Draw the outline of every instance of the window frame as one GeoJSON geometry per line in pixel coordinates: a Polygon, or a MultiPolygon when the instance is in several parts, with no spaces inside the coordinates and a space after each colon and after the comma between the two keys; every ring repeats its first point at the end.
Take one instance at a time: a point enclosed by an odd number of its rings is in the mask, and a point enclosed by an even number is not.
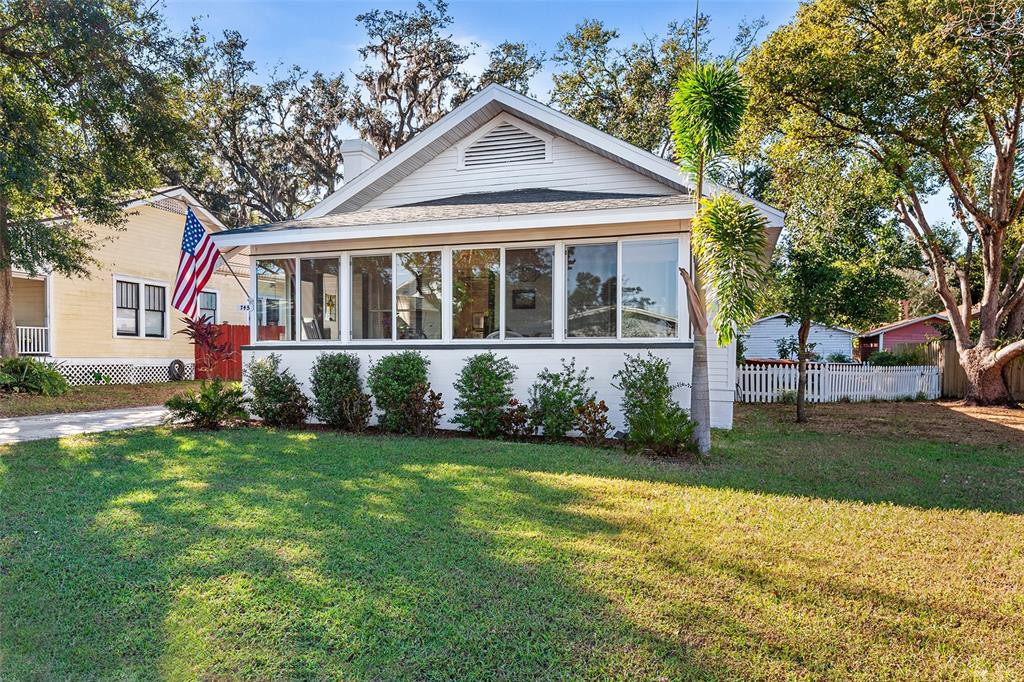
{"type": "Polygon", "coordinates": [[[112,337],[116,339],[128,339],[157,341],[170,339],[170,287],[168,282],[114,273],[111,278],[112,282],[112,337]],[[117,326],[117,286],[119,282],[132,283],[138,287],[138,308],[136,308],[136,334],[126,334],[118,333],[117,326]],[[162,335],[146,335],[145,330],[145,289],[146,285],[163,288],[164,307],[162,325],[162,335]]]}
{"type": "Polygon", "coordinates": [[[166,338],[168,330],[167,328],[168,306],[168,291],[166,286],[148,283],[143,285],[141,290],[143,294],[140,303],[140,313],[142,320],[142,326],[138,331],[147,338],[166,338]],[[160,335],[152,334],[145,330],[147,314],[151,312],[161,312],[161,331],[160,335]],[[149,308],[148,297],[149,288],[162,289],[163,306],[161,310],[153,309],[149,308]]]}
{"type": "Polygon", "coordinates": [[[255,302],[250,321],[250,344],[262,346],[312,344],[358,348],[392,346],[398,348],[421,345],[437,345],[489,347],[498,344],[508,347],[546,345],[556,347],[567,344],[577,346],[649,343],[668,344],[693,342],[685,284],[681,276],[677,278],[676,305],[677,314],[676,335],[653,337],[623,337],[622,322],[622,247],[625,242],[674,240],[677,244],[676,265],[692,272],[689,232],[655,232],[647,234],[621,236],[611,235],[561,239],[491,241],[408,247],[394,247],[277,254],[268,253],[250,256],[251,289],[256,295],[256,261],[292,259],[294,263],[295,297],[292,324],[297,333],[294,340],[256,340],[258,315],[255,302]],[[607,337],[571,337],[567,335],[566,246],[611,243],[616,244],[616,335],[607,337]],[[506,250],[553,248],[552,279],[552,337],[530,337],[506,338],[506,269],[506,250]],[[499,337],[492,339],[454,339],[453,270],[453,250],[474,250],[495,249],[499,250],[499,337]],[[397,315],[398,253],[441,252],[441,337],[437,339],[398,339],[397,315]],[[379,339],[352,339],[352,257],[390,256],[392,272],[391,303],[391,337],[379,339]],[[302,303],[300,263],[305,259],[339,259],[339,339],[301,341],[298,333],[302,303]]]}
{"type": "MultiPolygon", "coordinates": [[[[221,298],[219,289],[204,289],[200,291],[200,295],[205,294],[209,294],[213,295],[215,300],[214,317],[211,323],[214,324],[219,324],[222,316],[221,309],[221,304],[220,300],[221,298]]],[[[197,309],[201,316],[202,309],[201,306],[197,306],[197,309]]]]}

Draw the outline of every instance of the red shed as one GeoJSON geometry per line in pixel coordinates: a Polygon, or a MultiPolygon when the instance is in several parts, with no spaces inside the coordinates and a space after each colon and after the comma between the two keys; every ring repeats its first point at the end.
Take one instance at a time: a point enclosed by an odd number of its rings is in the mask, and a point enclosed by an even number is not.
{"type": "Polygon", "coordinates": [[[857,352],[858,358],[862,361],[866,360],[872,354],[879,351],[890,349],[899,344],[918,344],[925,343],[940,336],[937,325],[946,322],[946,316],[943,312],[929,315],[902,320],[882,326],[864,333],[858,336],[859,343],[857,352]]]}

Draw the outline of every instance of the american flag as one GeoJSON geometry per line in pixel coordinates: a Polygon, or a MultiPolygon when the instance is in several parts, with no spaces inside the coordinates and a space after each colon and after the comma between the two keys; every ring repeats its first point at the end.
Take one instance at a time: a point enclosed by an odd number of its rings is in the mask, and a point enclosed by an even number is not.
{"type": "Polygon", "coordinates": [[[196,217],[191,208],[188,208],[184,229],[178,270],[172,298],[172,306],[194,320],[198,309],[198,295],[209,279],[214,269],[220,253],[203,226],[196,217]]]}

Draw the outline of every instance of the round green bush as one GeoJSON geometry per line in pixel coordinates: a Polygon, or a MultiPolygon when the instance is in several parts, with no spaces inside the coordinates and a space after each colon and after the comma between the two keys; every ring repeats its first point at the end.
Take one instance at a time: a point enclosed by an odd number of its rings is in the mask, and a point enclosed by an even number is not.
{"type": "Polygon", "coordinates": [[[503,416],[512,397],[512,385],[517,367],[506,358],[497,356],[494,352],[485,352],[468,358],[455,384],[457,395],[455,406],[457,413],[452,421],[478,436],[487,438],[496,437],[503,432],[503,416]]]}
{"type": "Polygon", "coordinates": [[[379,423],[386,430],[396,432],[408,432],[411,427],[406,416],[404,405],[419,387],[429,385],[427,368],[430,362],[417,351],[403,351],[382,357],[376,362],[371,364],[368,374],[368,386],[380,413],[379,423]]]}
{"type": "Polygon", "coordinates": [[[357,355],[349,353],[323,353],[317,357],[312,369],[310,383],[313,396],[313,412],[317,419],[333,428],[360,431],[365,424],[363,409],[368,397],[364,397],[363,389],[359,374],[360,361],[357,355]]]}
{"type": "Polygon", "coordinates": [[[252,395],[249,405],[251,412],[257,416],[268,426],[297,426],[305,423],[309,405],[307,397],[302,393],[299,383],[290,371],[280,367],[281,357],[277,354],[271,354],[261,359],[253,359],[246,368],[246,376],[252,395]]]}

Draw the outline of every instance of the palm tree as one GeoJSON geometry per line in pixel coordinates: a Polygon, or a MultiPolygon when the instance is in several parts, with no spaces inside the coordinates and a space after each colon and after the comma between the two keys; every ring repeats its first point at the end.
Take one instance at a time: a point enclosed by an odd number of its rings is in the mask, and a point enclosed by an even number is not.
{"type": "Polygon", "coordinates": [[[705,174],[724,160],[724,152],[737,138],[747,102],[746,90],[735,67],[730,64],[709,63],[696,66],[678,80],[670,104],[672,137],[679,166],[695,178],[696,208],[691,230],[694,264],[692,278],[683,267],[679,270],[687,285],[694,336],[693,370],[691,384],[691,418],[697,423],[696,444],[702,454],[709,452],[711,444],[707,333],[709,302],[714,313],[714,327],[719,344],[730,344],[737,328],[744,328],[754,320],[757,293],[764,274],[765,222],[754,207],[741,203],[731,195],[724,193],[708,198],[704,197],[705,174]],[[704,290],[705,281],[711,288],[710,298],[704,290]]]}

